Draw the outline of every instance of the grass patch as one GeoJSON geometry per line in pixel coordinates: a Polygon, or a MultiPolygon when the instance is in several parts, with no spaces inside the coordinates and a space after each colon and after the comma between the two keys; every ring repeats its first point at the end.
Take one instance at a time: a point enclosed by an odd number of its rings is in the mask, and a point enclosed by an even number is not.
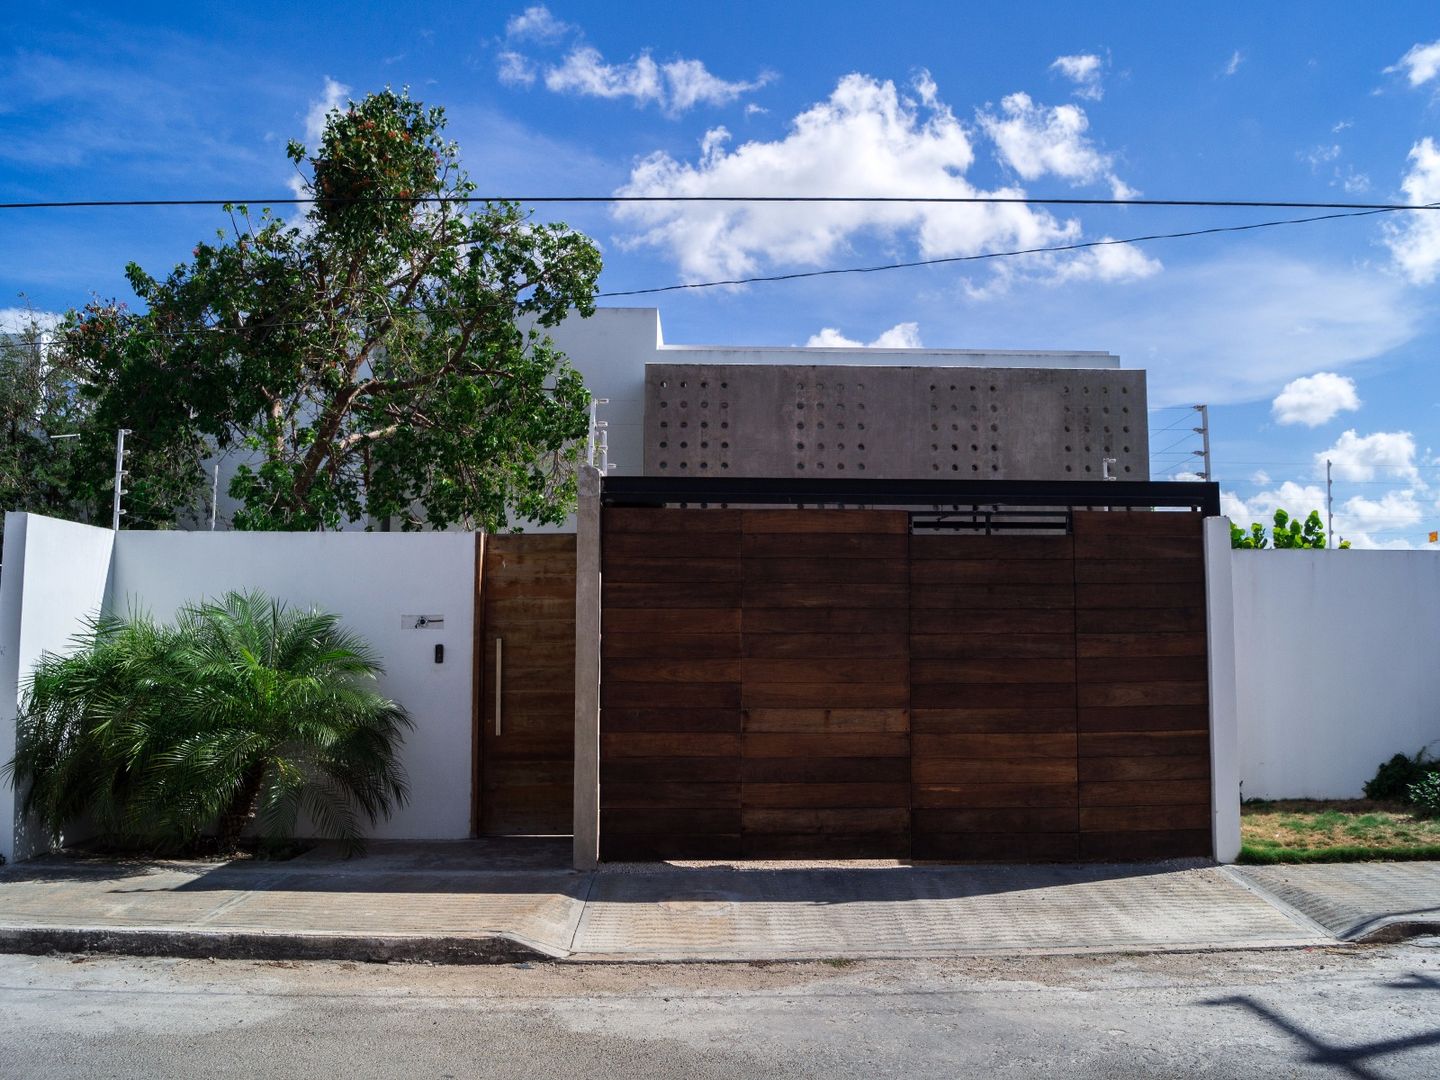
{"type": "Polygon", "coordinates": [[[1271,801],[1255,800],[1242,804],[1242,845],[1238,862],[1258,864],[1395,860],[1400,861],[1440,859],[1440,819],[1419,816],[1402,804],[1355,800],[1333,801],[1295,800],[1271,801]]]}

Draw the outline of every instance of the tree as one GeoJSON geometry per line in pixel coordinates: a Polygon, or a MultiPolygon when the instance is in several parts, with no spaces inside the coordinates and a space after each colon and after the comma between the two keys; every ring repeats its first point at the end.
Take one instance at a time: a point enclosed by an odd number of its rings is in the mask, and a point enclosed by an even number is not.
{"type": "MultiPolygon", "coordinates": [[[[1274,515],[1272,535],[1274,549],[1325,549],[1327,545],[1324,529],[1318,510],[1312,510],[1303,522],[1297,518],[1291,518],[1287,511],[1277,508],[1274,515]]],[[[1248,532],[1232,522],[1231,529],[1231,547],[1238,549],[1264,549],[1271,541],[1266,535],[1265,527],[1259,523],[1252,523],[1248,532]]],[[[1342,549],[1350,548],[1349,541],[1342,541],[1338,546],[1342,549]]]]}
{"type": "Polygon", "coordinates": [[[537,222],[512,202],[466,203],[476,189],[461,168],[457,144],[444,140],[445,113],[387,89],[331,112],[316,152],[291,142],[287,153],[314,202],[298,223],[242,206],[226,207],[230,224],[162,280],[131,264],[126,275],[146,309],[138,315],[106,303],[76,314],[64,327],[65,346],[94,374],[97,414],[197,463],[210,448],[247,454],[227,490],[242,504],[234,525],[251,529],[334,529],[348,520],[401,518],[403,527],[502,527],[512,515],[548,522],[563,520],[572,505],[575,461],[586,430],[589,397],[580,377],[543,332],[573,311],[592,315],[601,257],[591,241],[563,225],[537,222]]]}
{"type": "Polygon", "coordinates": [[[230,593],[218,600],[183,607],[173,627],[145,618],[100,617],[81,638],[73,656],[44,656],[23,699],[16,756],[6,767],[28,790],[23,804],[55,835],[85,815],[109,838],[149,848],[193,849],[206,829],[215,828],[221,853],[228,853],[252,819],[270,842],[290,837],[302,809],[322,832],[357,850],[363,842],[362,820],[374,824],[407,799],[407,784],[397,756],[401,733],[412,724],[403,708],[379,694],[372,685],[381,663],[362,641],[342,629],[335,615],[287,608],[259,593],[230,593]]]}

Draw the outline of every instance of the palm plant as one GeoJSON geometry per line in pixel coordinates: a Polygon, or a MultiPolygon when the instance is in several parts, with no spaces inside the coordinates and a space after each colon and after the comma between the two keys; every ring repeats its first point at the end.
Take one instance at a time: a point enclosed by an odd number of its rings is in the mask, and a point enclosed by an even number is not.
{"type": "Polygon", "coordinates": [[[257,592],[232,593],[182,608],[173,627],[160,626],[147,616],[98,618],[89,625],[70,657],[44,656],[24,696],[16,757],[7,766],[17,784],[29,785],[23,802],[53,834],[83,814],[114,838],[153,847],[193,847],[210,827],[226,852],[253,821],[263,839],[276,842],[292,835],[302,811],[320,833],[339,839],[350,852],[362,849],[364,823],[374,824],[408,799],[408,788],[398,757],[399,741],[411,722],[403,708],[379,694],[372,685],[382,666],[366,644],[342,628],[336,615],[292,609],[257,592]]]}

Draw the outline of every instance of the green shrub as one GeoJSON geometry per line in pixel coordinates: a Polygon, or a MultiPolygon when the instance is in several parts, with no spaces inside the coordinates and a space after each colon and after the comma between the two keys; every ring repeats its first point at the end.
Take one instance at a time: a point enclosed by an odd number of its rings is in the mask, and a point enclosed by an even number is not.
{"type": "Polygon", "coordinates": [[[1410,785],[1407,791],[1407,801],[1413,805],[1418,813],[1433,817],[1440,817],[1440,770],[1431,770],[1421,779],[1410,785]]]}
{"type": "Polygon", "coordinates": [[[1411,756],[1399,752],[1379,767],[1374,778],[1364,784],[1365,797],[1374,801],[1408,802],[1410,787],[1440,770],[1440,763],[1428,759],[1424,749],[1411,756]]]}

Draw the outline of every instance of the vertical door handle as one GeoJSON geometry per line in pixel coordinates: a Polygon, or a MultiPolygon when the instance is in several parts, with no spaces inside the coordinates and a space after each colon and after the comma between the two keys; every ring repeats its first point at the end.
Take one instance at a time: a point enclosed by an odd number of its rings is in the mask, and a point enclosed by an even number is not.
{"type": "Polygon", "coordinates": [[[498,738],[502,733],[502,662],[503,640],[497,636],[495,655],[495,734],[498,738]]]}

